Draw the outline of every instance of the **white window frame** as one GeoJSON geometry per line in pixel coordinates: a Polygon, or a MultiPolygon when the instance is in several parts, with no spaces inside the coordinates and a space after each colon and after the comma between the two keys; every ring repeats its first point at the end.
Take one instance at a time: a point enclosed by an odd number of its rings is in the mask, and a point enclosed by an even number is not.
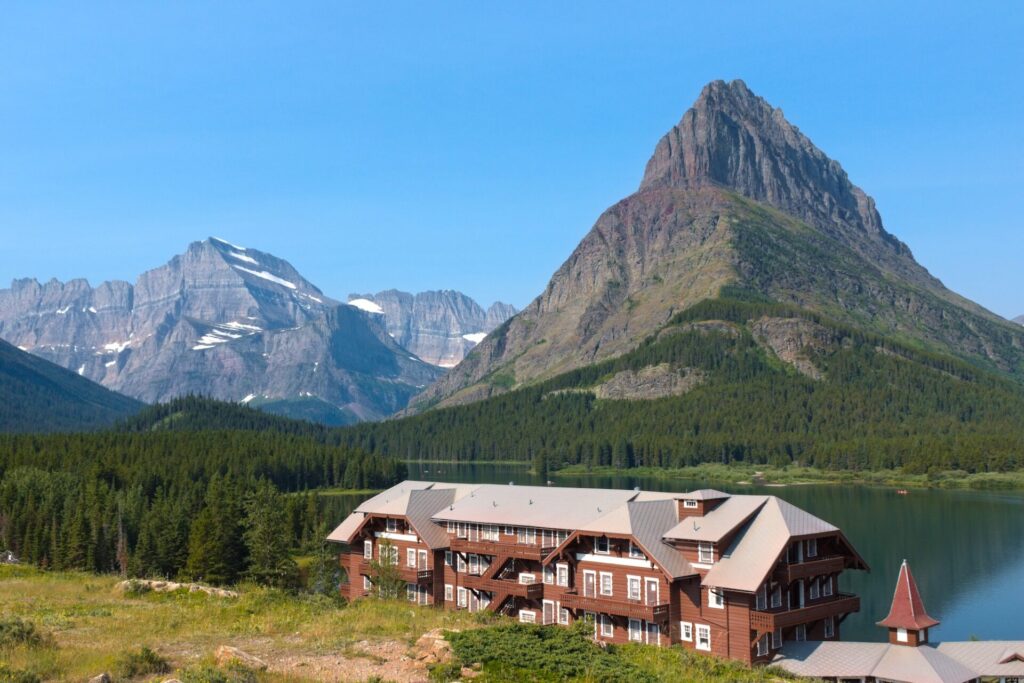
{"type": "Polygon", "coordinates": [[[520,623],[525,623],[536,624],[536,612],[533,610],[519,610],[518,619],[520,623]]]}
{"type": "Polygon", "coordinates": [[[518,583],[522,585],[529,585],[537,583],[536,574],[532,572],[520,572],[517,577],[518,583]]]}
{"type": "Polygon", "coordinates": [[[630,540],[629,547],[629,557],[637,559],[646,559],[646,556],[643,550],[637,545],[630,540]]]}
{"type": "Polygon", "coordinates": [[[810,583],[809,592],[809,599],[814,600],[820,598],[820,587],[818,578],[814,578],[810,583]]]}
{"type": "Polygon", "coordinates": [[[897,628],[896,638],[898,642],[904,643],[908,642],[908,633],[906,629],[902,628],[897,628]]]}
{"type": "Polygon", "coordinates": [[[631,642],[643,642],[643,636],[644,632],[642,620],[631,618],[628,621],[628,640],[631,642]]]}
{"type": "Polygon", "coordinates": [[[416,603],[418,599],[418,586],[413,583],[406,583],[406,596],[408,601],[411,602],[416,603]]]}
{"type": "Polygon", "coordinates": [[[806,625],[804,624],[800,624],[795,627],[795,640],[798,642],[803,642],[807,640],[806,625]]]}
{"type": "Polygon", "coordinates": [[[448,550],[449,551],[445,551],[445,564],[450,567],[453,566],[454,560],[452,551],[448,550]]]}
{"type": "Polygon", "coordinates": [[[711,631],[709,625],[699,624],[695,624],[695,645],[696,649],[704,651],[711,651],[711,631]]]}
{"type": "Polygon", "coordinates": [[[536,529],[531,527],[519,527],[517,530],[517,542],[521,544],[530,545],[536,545],[536,529]]]}
{"type": "Polygon", "coordinates": [[[451,584],[445,584],[445,602],[452,602],[454,599],[454,586],[451,584]]]}
{"type": "Polygon", "coordinates": [[[644,604],[652,604],[648,602],[650,593],[649,586],[653,583],[655,586],[655,600],[654,604],[656,605],[661,603],[660,596],[660,582],[657,578],[651,577],[645,577],[643,589],[643,598],[644,604]]]}
{"type": "Polygon", "coordinates": [[[560,625],[569,625],[569,609],[561,607],[560,602],[556,602],[557,620],[560,625]]]}
{"type": "Polygon", "coordinates": [[[782,606],[782,593],[781,584],[775,584],[771,594],[771,601],[770,603],[772,608],[778,608],[782,606]]]}
{"type": "Polygon", "coordinates": [[[831,575],[823,578],[822,592],[824,596],[833,596],[833,578],[831,575]]]}
{"type": "Polygon", "coordinates": [[[776,628],[772,633],[772,649],[780,649],[783,644],[783,634],[781,628],[776,628]]]}
{"type": "Polygon", "coordinates": [[[693,632],[693,626],[692,622],[682,621],[680,623],[680,639],[684,642],[693,642],[694,633],[693,632]]]}
{"type": "Polygon", "coordinates": [[[554,585],[555,581],[555,569],[553,565],[545,565],[543,568],[543,583],[547,585],[554,585]]]}
{"type": "Polygon", "coordinates": [[[642,599],[642,581],[640,576],[631,575],[627,575],[627,599],[639,601],[642,599]]]}
{"type": "Polygon", "coordinates": [[[367,592],[372,590],[372,580],[367,576],[365,575],[362,577],[363,581],[363,590],[367,592]]]}
{"type": "Polygon", "coordinates": [[[684,504],[684,508],[695,509],[699,507],[698,501],[689,499],[685,499],[683,502],[684,504]]]}
{"type": "Polygon", "coordinates": [[[811,538],[806,541],[807,547],[806,556],[810,558],[811,557],[817,557],[817,538],[811,538]]]}
{"type": "Polygon", "coordinates": [[[600,536],[595,539],[594,548],[594,553],[602,555],[610,555],[610,539],[606,536],[600,536]],[[604,546],[603,550],[601,549],[602,541],[604,546]]]}
{"type": "Polygon", "coordinates": [[[599,627],[599,633],[601,637],[609,638],[614,636],[614,623],[610,615],[602,613],[598,615],[599,627]]]}
{"type": "Polygon", "coordinates": [[[710,564],[714,563],[714,547],[712,543],[702,542],[698,542],[698,561],[702,564],[710,564]]]}
{"type": "Polygon", "coordinates": [[[766,634],[757,640],[756,648],[756,652],[757,656],[762,657],[767,655],[769,650],[768,643],[768,635],[766,634]]]}
{"type": "Polygon", "coordinates": [[[458,587],[457,592],[457,607],[461,608],[465,608],[468,606],[467,591],[464,587],[458,587]]]}
{"type": "Polygon", "coordinates": [[[614,588],[613,586],[614,582],[614,578],[612,572],[601,571],[599,574],[599,582],[598,591],[600,596],[612,596],[614,588]],[[607,582],[607,591],[606,588],[606,580],[607,582]]]}
{"type": "Polygon", "coordinates": [[[767,584],[762,584],[756,593],[755,608],[758,612],[767,609],[767,584]]]}
{"type": "Polygon", "coordinates": [[[386,531],[390,533],[396,533],[399,531],[398,526],[398,521],[396,518],[392,518],[388,517],[390,518],[386,518],[386,531]]]}
{"type": "Polygon", "coordinates": [[[449,533],[455,533],[456,527],[455,522],[451,521],[447,521],[446,524],[446,531],[449,533]]]}
{"type": "Polygon", "coordinates": [[[363,554],[363,558],[367,560],[373,560],[373,541],[369,539],[364,540],[363,554]]]}
{"type": "Polygon", "coordinates": [[[407,567],[416,568],[417,564],[417,553],[415,548],[407,548],[407,567]]]}
{"type": "Polygon", "coordinates": [[[708,592],[708,607],[716,609],[724,609],[725,605],[724,593],[722,589],[713,587],[709,587],[708,592]]]}
{"type": "Polygon", "coordinates": [[[585,569],[583,572],[583,584],[582,588],[584,597],[597,597],[599,594],[599,584],[596,570],[591,570],[585,569]],[[587,595],[586,591],[587,581],[587,577],[592,574],[594,578],[594,596],[587,595]]]}
{"type": "Polygon", "coordinates": [[[569,583],[569,567],[567,563],[556,563],[556,585],[564,587],[568,587],[569,583]]]}
{"type": "Polygon", "coordinates": [[[468,556],[468,573],[471,575],[480,575],[480,558],[478,554],[474,553],[470,553],[468,556]]]}
{"type": "Polygon", "coordinates": [[[835,634],[835,626],[834,617],[825,617],[824,624],[824,638],[833,638],[835,634]]]}
{"type": "Polygon", "coordinates": [[[508,536],[515,536],[516,534],[515,528],[511,526],[504,526],[504,534],[508,536]]]}
{"type": "Polygon", "coordinates": [[[456,534],[457,538],[467,538],[468,534],[467,527],[466,523],[462,522],[458,522],[456,525],[456,534]]]}
{"type": "Polygon", "coordinates": [[[541,618],[543,626],[557,622],[557,609],[555,601],[546,599],[542,600],[541,618]],[[551,621],[547,621],[547,606],[551,604],[551,621]]]}
{"type": "Polygon", "coordinates": [[[456,568],[457,572],[464,573],[467,571],[467,563],[465,557],[460,553],[456,555],[456,568]]]}

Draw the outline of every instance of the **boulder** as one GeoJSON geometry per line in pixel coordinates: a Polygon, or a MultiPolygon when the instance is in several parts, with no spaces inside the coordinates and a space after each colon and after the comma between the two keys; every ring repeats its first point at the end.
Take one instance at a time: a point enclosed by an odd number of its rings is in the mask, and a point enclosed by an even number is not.
{"type": "Polygon", "coordinates": [[[104,672],[90,679],[88,683],[110,683],[111,681],[109,674],[104,672]]]}
{"type": "Polygon", "coordinates": [[[215,654],[215,661],[218,666],[224,666],[232,663],[236,663],[254,670],[263,671],[268,668],[268,664],[259,658],[235,647],[225,645],[218,648],[215,654]]]}

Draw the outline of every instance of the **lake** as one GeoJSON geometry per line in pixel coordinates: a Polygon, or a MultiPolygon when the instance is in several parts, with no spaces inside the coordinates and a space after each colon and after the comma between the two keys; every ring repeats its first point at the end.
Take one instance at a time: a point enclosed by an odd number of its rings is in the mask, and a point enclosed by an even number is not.
{"type": "MultiPolygon", "coordinates": [[[[988,640],[1024,639],[1024,494],[1016,492],[913,490],[907,495],[898,495],[894,489],[844,485],[808,485],[777,487],[729,485],[697,480],[670,480],[631,476],[626,469],[620,476],[551,476],[557,486],[683,491],[708,486],[729,492],[776,495],[840,527],[871,567],[871,572],[844,571],[840,588],[861,596],[861,611],[847,618],[842,627],[842,639],[885,641],[886,631],[874,624],[887,615],[900,563],[908,559],[930,614],[943,623],[932,631],[932,640],[967,640],[973,636],[988,640]]],[[[524,466],[497,464],[444,464],[408,462],[410,479],[473,483],[544,484],[524,466]]],[[[335,496],[329,509],[338,522],[366,496],[335,496]]]]}

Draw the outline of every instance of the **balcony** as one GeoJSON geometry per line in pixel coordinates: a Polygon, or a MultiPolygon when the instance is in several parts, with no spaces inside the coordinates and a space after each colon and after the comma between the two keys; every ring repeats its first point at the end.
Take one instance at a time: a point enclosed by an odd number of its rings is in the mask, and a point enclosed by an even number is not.
{"type": "Polygon", "coordinates": [[[834,556],[825,558],[806,561],[799,563],[781,565],[777,570],[777,574],[786,585],[798,580],[840,572],[845,568],[845,558],[841,556],[834,556]]]}
{"type": "Polygon", "coordinates": [[[467,588],[495,593],[495,600],[501,600],[502,596],[514,596],[535,600],[542,599],[544,590],[544,584],[538,582],[527,584],[522,584],[515,581],[506,579],[488,578],[476,575],[465,575],[462,584],[467,588]]]}
{"type": "Polygon", "coordinates": [[[805,624],[832,616],[836,616],[859,611],[860,601],[856,595],[844,594],[838,594],[832,598],[801,608],[773,612],[761,611],[750,611],[750,624],[752,629],[761,633],[767,633],[779,628],[785,628],[801,624],[805,624]]]}
{"type": "Polygon", "coordinates": [[[651,605],[645,604],[639,600],[617,599],[606,596],[587,596],[581,595],[574,590],[570,590],[562,595],[561,602],[563,607],[646,620],[650,622],[662,622],[668,619],[670,606],[668,602],[651,605]]]}
{"type": "Polygon", "coordinates": [[[513,558],[540,561],[554,550],[554,548],[534,545],[477,540],[470,540],[462,538],[452,538],[450,543],[451,551],[513,558]]]}
{"type": "MultiPolygon", "coordinates": [[[[398,565],[396,567],[398,575],[408,583],[423,584],[430,584],[433,580],[433,571],[430,569],[417,569],[417,568],[398,565]]],[[[362,558],[357,565],[357,573],[371,575],[371,562],[362,558]]]]}

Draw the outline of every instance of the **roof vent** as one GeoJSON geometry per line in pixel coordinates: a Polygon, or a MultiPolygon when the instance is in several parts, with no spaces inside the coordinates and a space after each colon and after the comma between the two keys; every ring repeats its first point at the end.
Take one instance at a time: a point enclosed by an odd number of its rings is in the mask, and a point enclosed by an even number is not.
{"type": "Polygon", "coordinates": [[[514,486],[514,481],[509,481],[508,485],[510,486],[514,486]]]}
{"type": "Polygon", "coordinates": [[[638,493],[641,490],[639,486],[635,486],[633,490],[638,493]]]}
{"type": "Polygon", "coordinates": [[[531,499],[529,499],[529,505],[531,505],[535,502],[534,501],[531,497],[531,499]]]}
{"type": "Polygon", "coordinates": [[[492,505],[493,507],[497,507],[497,505],[496,501],[492,501],[492,505]]]}
{"type": "Polygon", "coordinates": [[[602,512],[602,509],[599,505],[597,508],[597,512],[602,512]]]}

